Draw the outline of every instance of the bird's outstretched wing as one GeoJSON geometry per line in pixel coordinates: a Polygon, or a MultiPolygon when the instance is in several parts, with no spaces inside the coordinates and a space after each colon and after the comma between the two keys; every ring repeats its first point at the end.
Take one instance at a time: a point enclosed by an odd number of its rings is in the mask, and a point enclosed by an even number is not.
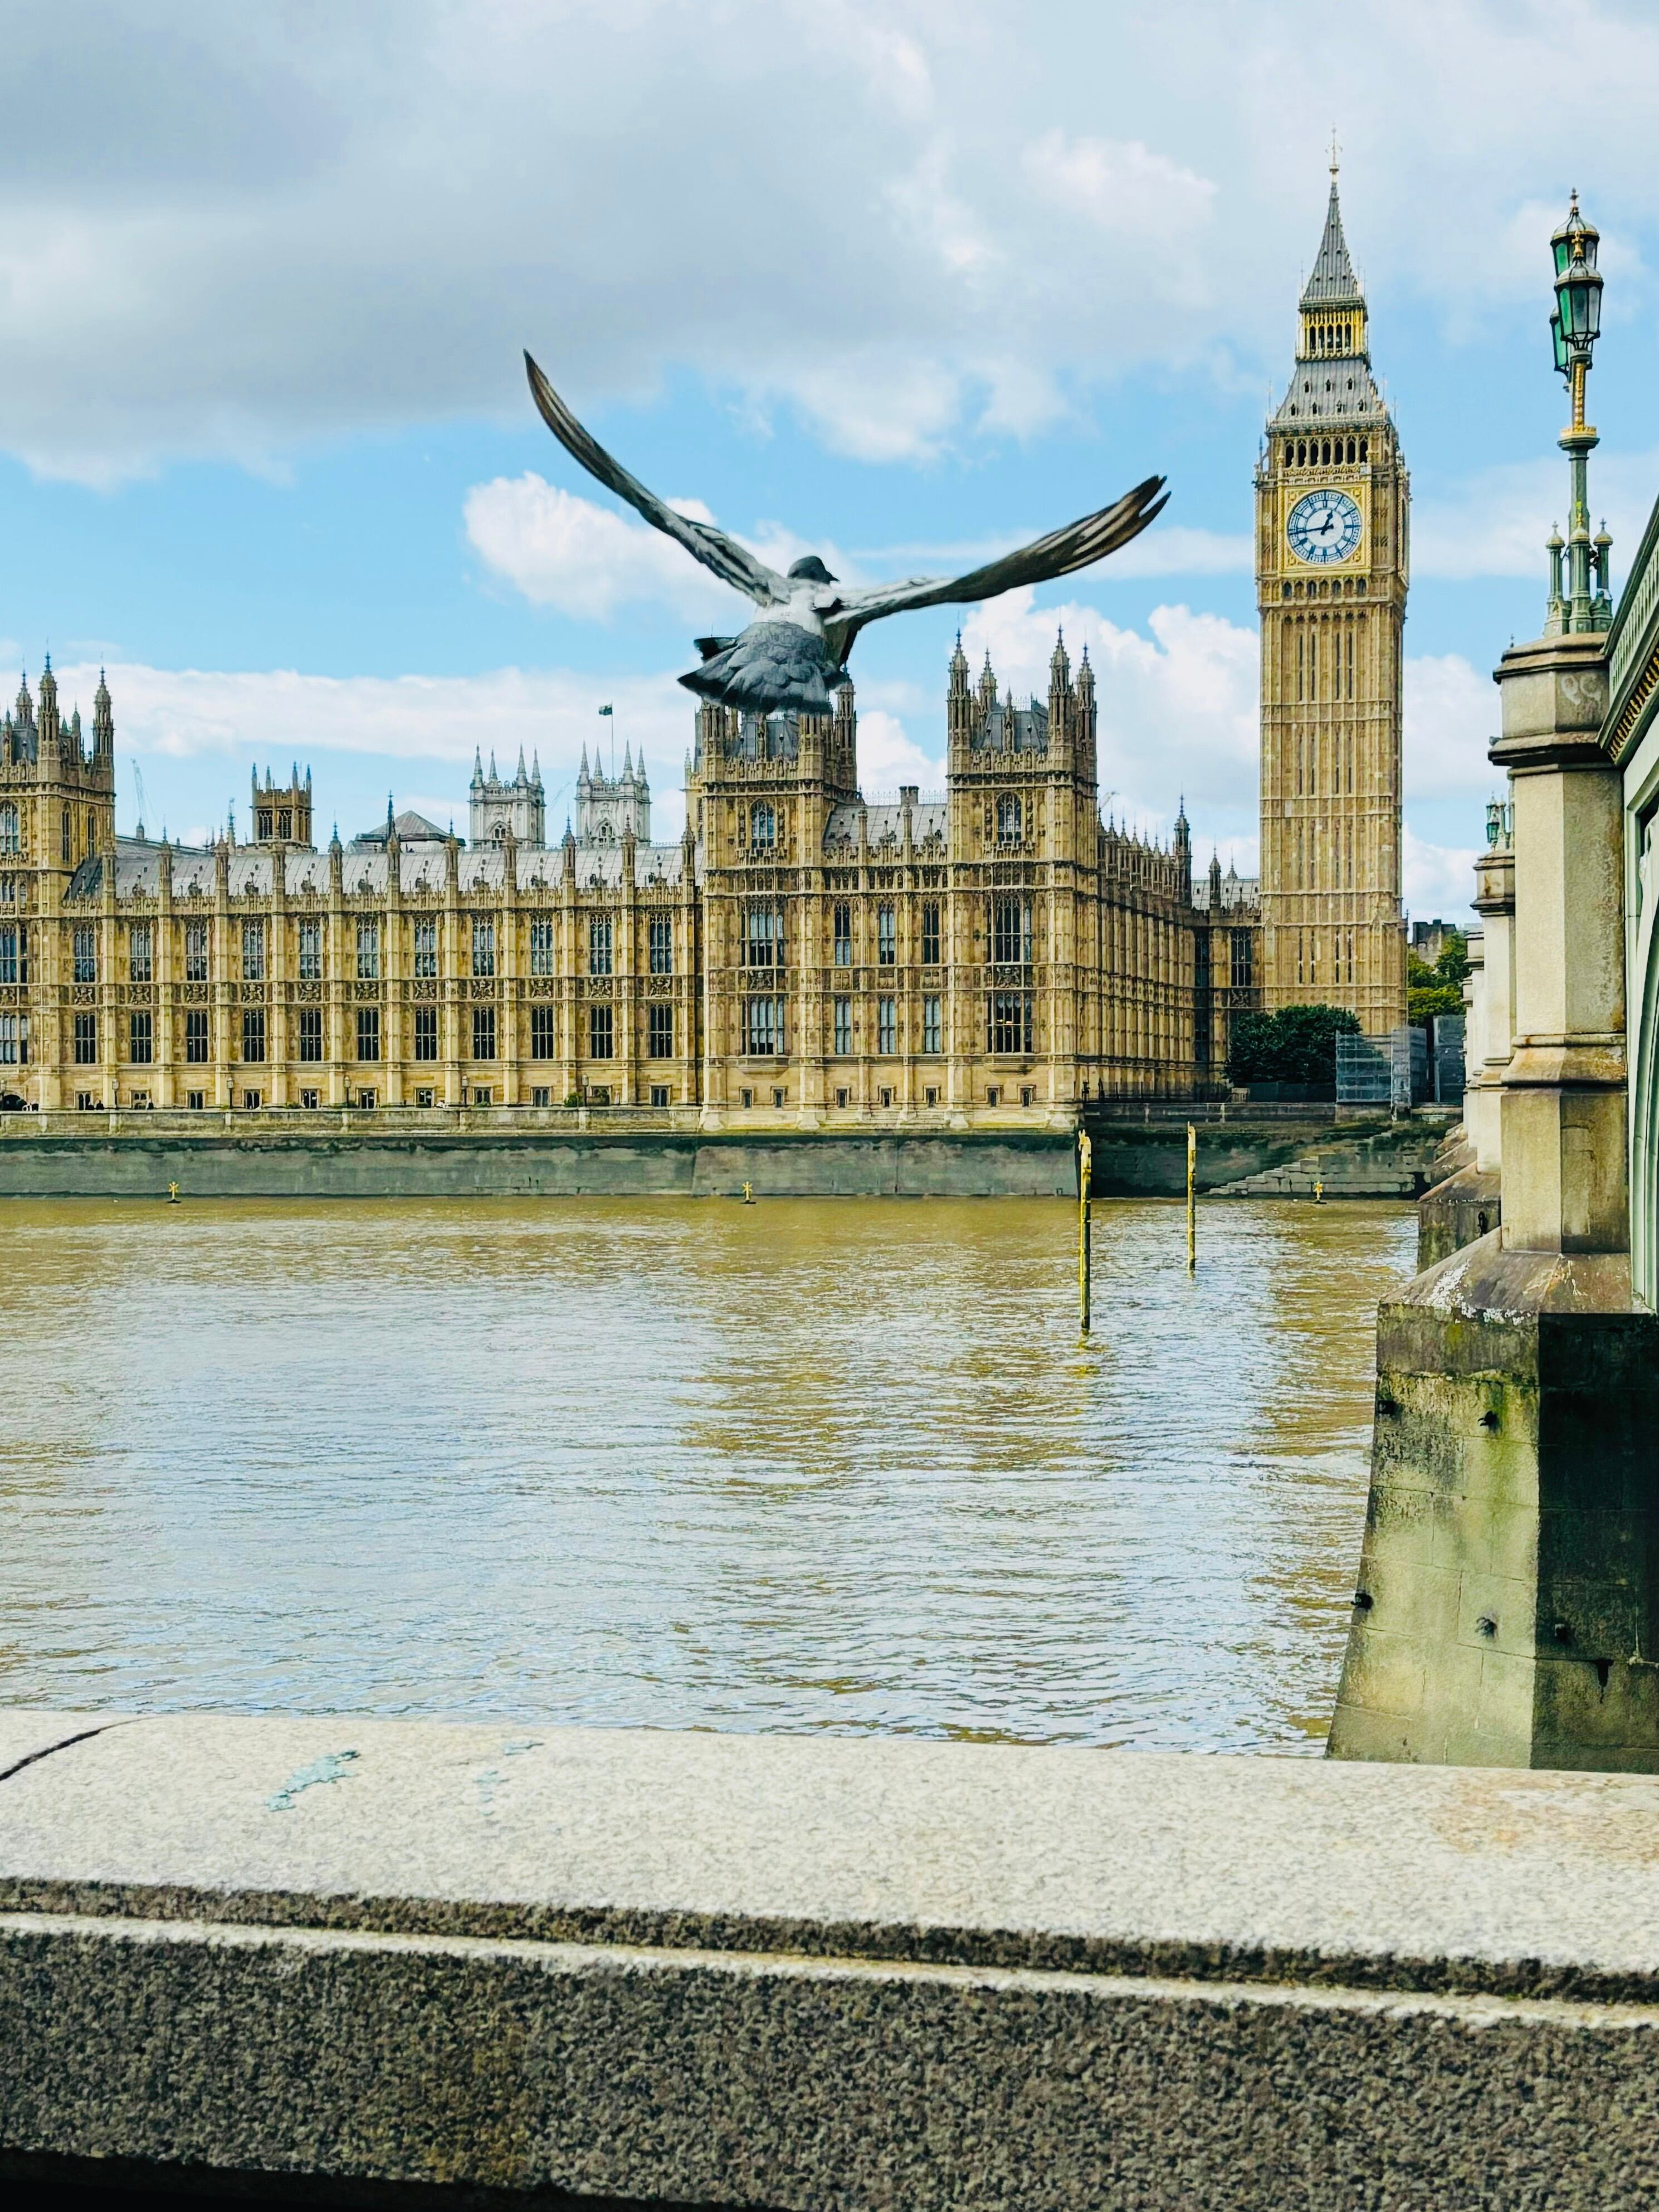
{"type": "Polygon", "coordinates": [[[968,604],[988,599],[1018,586],[1044,581],[1088,566],[1127,544],[1153,520],[1167,501],[1163,477],[1147,478],[1113,505],[1057,530],[956,580],[918,579],[840,594],[841,605],[825,618],[826,629],[848,643],[866,624],[902,611],[945,604],[968,604]]]}
{"type": "Polygon", "coordinates": [[[681,515],[641,484],[592,437],[568,409],[526,350],[525,359],[532,393],[540,414],[556,439],[589,473],[726,582],[764,606],[785,604],[789,592],[783,578],[717,528],[681,515]]]}

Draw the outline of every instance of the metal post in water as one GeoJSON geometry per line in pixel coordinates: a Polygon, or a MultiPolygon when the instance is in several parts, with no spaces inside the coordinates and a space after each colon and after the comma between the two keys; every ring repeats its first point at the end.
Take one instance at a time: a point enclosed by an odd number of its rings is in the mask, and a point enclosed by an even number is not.
{"type": "Polygon", "coordinates": [[[1091,1143],[1086,1132],[1079,1133],[1079,1282],[1080,1327],[1082,1333],[1089,1334],[1091,1322],[1091,1143]]]}
{"type": "Polygon", "coordinates": [[[1195,1273],[1196,1258],[1195,1223],[1195,1176],[1196,1138],[1194,1124],[1188,1122],[1187,1134],[1187,1204],[1188,1265],[1189,1273],[1195,1273]]]}

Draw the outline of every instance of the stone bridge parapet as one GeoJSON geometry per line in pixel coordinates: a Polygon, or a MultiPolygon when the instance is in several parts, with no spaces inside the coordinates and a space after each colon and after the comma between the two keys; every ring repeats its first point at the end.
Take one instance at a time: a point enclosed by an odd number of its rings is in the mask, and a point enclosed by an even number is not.
{"type": "Polygon", "coordinates": [[[316,2202],[531,2191],[535,2201],[764,2208],[1066,2208],[1636,2205],[1659,2201],[1659,1779],[826,1737],[748,1736],[320,1718],[130,1717],[0,1712],[0,2165],[15,2179],[207,2183],[316,2202]]]}

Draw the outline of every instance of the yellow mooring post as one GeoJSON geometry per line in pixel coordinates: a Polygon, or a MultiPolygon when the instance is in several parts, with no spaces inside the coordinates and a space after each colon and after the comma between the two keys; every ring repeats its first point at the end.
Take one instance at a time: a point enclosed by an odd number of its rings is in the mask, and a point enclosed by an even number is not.
{"type": "Polygon", "coordinates": [[[168,1183],[168,1202],[175,1205],[179,1203],[179,1185],[175,1180],[168,1183]]]}
{"type": "Polygon", "coordinates": [[[1091,1319],[1091,1143],[1087,1133],[1079,1133],[1079,1282],[1080,1328],[1083,1334],[1090,1333],[1091,1319]]]}
{"type": "Polygon", "coordinates": [[[1194,1125],[1188,1122],[1187,1134],[1187,1218],[1188,1263],[1189,1274],[1195,1273],[1196,1259],[1195,1220],[1195,1176],[1196,1139],[1194,1125]]]}

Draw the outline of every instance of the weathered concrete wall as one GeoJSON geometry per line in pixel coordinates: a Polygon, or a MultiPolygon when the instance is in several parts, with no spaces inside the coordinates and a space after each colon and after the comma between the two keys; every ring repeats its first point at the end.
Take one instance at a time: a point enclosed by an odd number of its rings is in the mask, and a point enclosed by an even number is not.
{"type": "Polygon", "coordinates": [[[1237,2208],[1635,2206],[1659,2198],[1659,1784],[1642,1778],[1499,1775],[1006,1747],[378,1723],[0,1715],[0,2145],[36,2181],[109,2169],[161,2186],[182,2166],[306,2201],[363,2182],[573,2191],[641,2204],[769,2207],[774,2212],[1237,2208]]]}
{"type": "MultiPolygon", "coordinates": [[[[0,1196],[163,1196],[173,1182],[188,1196],[337,1198],[489,1194],[727,1195],[750,1183],[757,1195],[1075,1195],[1075,1140],[1066,1131],[705,1134],[687,1129],[571,1130],[503,1127],[459,1129],[380,1125],[356,1116],[349,1128],[294,1130],[274,1119],[123,1117],[118,1127],[38,1126],[33,1117],[9,1116],[0,1132],[0,1196]]],[[[1429,1158],[1436,1133],[1420,1127],[1249,1120],[1200,1125],[1197,1182],[1206,1192],[1294,1158],[1316,1141],[1340,1188],[1345,1161],[1361,1173],[1360,1194],[1394,1194],[1398,1182],[1363,1182],[1367,1160],[1389,1170],[1406,1156],[1429,1158]]],[[[1185,1190],[1185,1123],[1091,1123],[1095,1190],[1102,1196],[1176,1194],[1185,1190]]]]}
{"type": "Polygon", "coordinates": [[[191,1197],[371,1198],[434,1195],[736,1194],[746,1182],[761,1195],[1038,1195],[1075,1193],[1074,1143],[1067,1134],[721,1138],[678,1133],[439,1134],[365,1131],[343,1135],[286,1137],[274,1131],[246,1135],[220,1130],[202,1134],[46,1136],[0,1144],[0,1196],[163,1196],[173,1182],[191,1197]]]}
{"type": "Polygon", "coordinates": [[[1632,1308],[1627,1257],[1505,1250],[1496,1230],[1414,1280],[1402,1297],[1382,1304],[1371,1483],[1352,1626],[1328,1749],[1337,1758],[1659,1771],[1659,1318],[1632,1308]]]}
{"type": "Polygon", "coordinates": [[[1419,1273],[1502,1225],[1501,1175],[1497,1170],[1485,1170],[1472,1163],[1460,1166],[1433,1186],[1419,1199],[1417,1262],[1419,1273]]]}

